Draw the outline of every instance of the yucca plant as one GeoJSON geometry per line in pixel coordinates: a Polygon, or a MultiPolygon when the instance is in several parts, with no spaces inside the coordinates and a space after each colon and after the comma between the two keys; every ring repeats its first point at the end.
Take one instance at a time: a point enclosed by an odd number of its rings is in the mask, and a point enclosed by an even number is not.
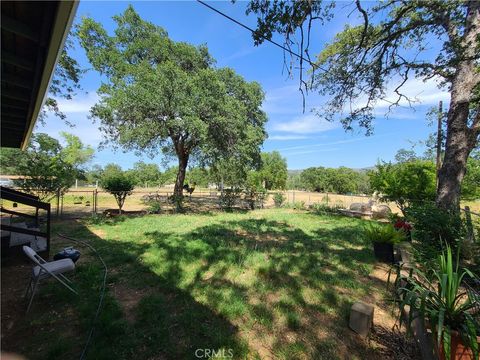
{"type": "Polygon", "coordinates": [[[477,336],[480,326],[478,319],[474,313],[480,299],[476,296],[465,291],[462,287],[462,281],[467,276],[474,278],[474,274],[467,269],[459,269],[459,257],[457,252],[456,261],[454,262],[451,248],[447,245],[445,250],[438,258],[436,268],[432,269],[430,276],[417,269],[410,271],[409,276],[402,276],[400,272],[396,282],[404,285],[397,290],[400,296],[400,307],[402,311],[406,305],[410,306],[409,316],[407,320],[409,325],[417,317],[423,318],[432,328],[438,349],[446,355],[446,359],[450,359],[452,339],[452,333],[457,332],[461,339],[464,346],[471,349],[474,359],[478,359],[479,351],[477,336]]]}

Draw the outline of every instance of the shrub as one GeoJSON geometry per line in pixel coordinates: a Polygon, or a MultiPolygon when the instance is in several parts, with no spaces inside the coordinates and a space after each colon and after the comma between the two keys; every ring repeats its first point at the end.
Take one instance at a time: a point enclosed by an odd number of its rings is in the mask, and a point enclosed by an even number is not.
{"type": "Polygon", "coordinates": [[[278,192],[273,195],[273,199],[275,206],[275,207],[280,208],[283,204],[285,201],[285,195],[282,193],[278,192]]]}
{"type": "Polygon", "coordinates": [[[305,202],[303,201],[295,201],[293,204],[293,209],[297,209],[300,210],[305,209],[305,202]]]}
{"type": "Polygon", "coordinates": [[[240,198],[241,191],[240,190],[236,188],[231,188],[233,189],[224,189],[220,196],[220,205],[223,209],[227,211],[231,211],[237,202],[240,198]]]}
{"type": "Polygon", "coordinates": [[[126,197],[131,194],[134,188],[134,181],[122,171],[116,171],[118,172],[109,173],[103,176],[101,180],[101,185],[103,189],[110,193],[114,196],[116,201],[119,208],[119,214],[121,214],[122,208],[124,204],[126,197]]]}
{"type": "Polygon", "coordinates": [[[405,240],[405,235],[402,231],[398,231],[390,224],[377,224],[371,223],[365,227],[364,232],[366,239],[373,243],[381,243],[396,244],[401,242],[405,240]]]}
{"type": "Polygon", "coordinates": [[[150,214],[159,214],[161,211],[161,203],[158,201],[152,200],[146,204],[148,205],[147,209],[147,212],[150,214]]]}
{"type": "Polygon", "coordinates": [[[440,209],[432,203],[431,204],[413,205],[406,209],[406,220],[413,224],[413,236],[418,242],[416,246],[418,260],[421,262],[431,259],[435,259],[446,244],[450,245],[456,253],[461,240],[466,236],[466,225],[458,212],[440,209]]]}
{"type": "Polygon", "coordinates": [[[264,204],[264,202],[268,196],[267,192],[264,188],[259,186],[260,187],[254,187],[250,188],[245,191],[245,199],[250,209],[253,210],[257,207],[262,208],[263,208],[264,204]]]}
{"type": "Polygon", "coordinates": [[[310,207],[315,213],[320,214],[337,214],[339,213],[339,209],[343,208],[342,207],[335,204],[332,206],[327,205],[329,204],[323,203],[315,203],[311,205],[310,206],[310,207]]]}

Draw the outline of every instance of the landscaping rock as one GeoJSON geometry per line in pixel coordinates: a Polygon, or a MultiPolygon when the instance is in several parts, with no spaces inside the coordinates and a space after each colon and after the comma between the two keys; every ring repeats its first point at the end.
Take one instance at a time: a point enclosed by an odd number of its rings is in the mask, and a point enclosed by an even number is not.
{"type": "Polygon", "coordinates": [[[354,331],[363,337],[367,337],[369,334],[373,324],[374,306],[369,304],[366,304],[362,302],[357,302],[352,306],[350,316],[349,327],[354,331]]]}

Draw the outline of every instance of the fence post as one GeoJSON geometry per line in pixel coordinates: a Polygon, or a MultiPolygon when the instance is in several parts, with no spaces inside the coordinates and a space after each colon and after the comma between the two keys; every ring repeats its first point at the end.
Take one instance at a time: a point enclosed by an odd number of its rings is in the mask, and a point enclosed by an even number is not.
{"type": "Polygon", "coordinates": [[[328,206],[329,203],[328,192],[326,194],[326,205],[328,206]]]}
{"type": "Polygon", "coordinates": [[[295,189],[293,192],[293,196],[292,203],[295,204],[295,189]]]}
{"type": "Polygon", "coordinates": [[[98,189],[95,189],[94,197],[95,197],[94,213],[96,214],[97,213],[98,199],[98,189]]]}
{"type": "Polygon", "coordinates": [[[56,214],[57,218],[59,216],[60,206],[60,198],[61,194],[60,193],[60,189],[57,189],[57,193],[56,196],[57,200],[56,209],[56,214]]]}

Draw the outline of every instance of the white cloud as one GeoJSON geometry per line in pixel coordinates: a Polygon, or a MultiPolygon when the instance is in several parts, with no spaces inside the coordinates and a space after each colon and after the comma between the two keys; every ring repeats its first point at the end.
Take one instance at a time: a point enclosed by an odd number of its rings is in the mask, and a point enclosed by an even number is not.
{"type": "Polygon", "coordinates": [[[61,111],[67,114],[76,113],[83,113],[88,114],[91,107],[97,103],[99,99],[99,97],[95,91],[91,91],[86,94],[81,94],[74,97],[70,100],[65,99],[61,98],[60,99],[56,99],[60,110],[61,111]]]}
{"type": "Polygon", "coordinates": [[[309,139],[309,137],[308,136],[298,135],[273,135],[268,137],[268,140],[286,141],[291,140],[296,140],[309,139]]]}
{"type": "Polygon", "coordinates": [[[79,94],[70,100],[64,99],[57,99],[59,110],[66,114],[66,120],[74,126],[72,127],[68,126],[65,122],[57,117],[52,113],[48,112],[45,127],[38,123],[35,132],[44,132],[60,140],[60,133],[63,131],[79,136],[83,143],[96,147],[98,146],[103,137],[98,128],[98,124],[94,124],[89,117],[90,108],[100,99],[94,90],[93,92],[79,94]]]}
{"type": "Polygon", "coordinates": [[[320,118],[312,114],[301,116],[291,121],[276,123],[272,125],[272,130],[282,132],[286,132],[296,134],[308,134],[328,131],[339,127],[339,123],[330,122],[320,118]]]}
{"type": "Polygon", "coordinates": [[[306,154],[318,153],[323,152],[331,152],[341,150],[338,148],[329,148],[327,149],[317,149],[302,151],[292,152],[287,154],[287,156],[301,155],[306,154]]]}
{"type": "MultiPolygon", "coordinates": [[[[450,93],[445,89],[438,89],[438,79],[432,79],[425,81],[416,78],[412,78],[405,83],[399,91],[401,93],[415,101],[411,105],[414,107],[420,105],[437,105],[439,101],[443,101],[444,103],[448,103],[450,99],[450,93]]],[[[375,110],[380,111],[380,110],[384,111],[388,109],[392,102],[397,102],[398,96],[394,91],[398,85],[398,81],[389,83],[386,94],[387,94],[386,100],[378,101],[375,105],[375,110]]],[[[405,107],[409,107],[409,103],[406,99],[402,98],[399,103],[400,106],[405,107]]]]}
{"type": "Polygon", "coordinates": [[[379,138],[386,137],[394,135],[395,134],[390,133],[386,133],[384,134],[366,137],[365,136],[348,139],[335,141],[332,142],[320,143],[305,145],[289,147],[278,149],[278,150],[283,152],[286,151],[294,150],[307,149],[314,147],[318,147],[335,145],[339,145],[358,142],[373,140],[377,140],[379,138]]]}

